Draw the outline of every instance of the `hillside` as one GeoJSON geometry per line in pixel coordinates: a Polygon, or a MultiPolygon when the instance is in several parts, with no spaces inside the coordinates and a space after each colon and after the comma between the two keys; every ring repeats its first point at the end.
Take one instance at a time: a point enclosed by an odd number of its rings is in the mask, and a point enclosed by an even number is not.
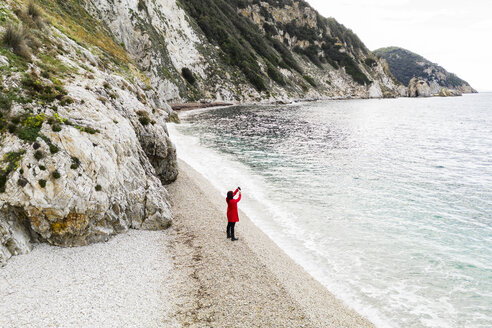
{"type": "Polygon", "coordinates": [[[63,246],[79,246],[107,240],[112,236],[130,229],[161,229],[170,226],[172,218],[164,184],[175,180],[177,175],[176,151],[167,134],[166,120],[171,119],[173,113],[168,106],[151,98],[149,79],[134,64],[123,47],[114,40],[110,31],[75,2],[42,0],[43,7],[19,1],[0,2],[0,252],[0,266],[12,256],[29,252],[33,241],[63,246]]]}
{"type": "Polygon", "coordinates": [[[411,80],[414,78],[420,79],[429,85],[432,93],[438,94],[442,88],[453,90],[462,93],[471,93],[476,92],[467,82],[461,79],[454,74],[448,72],[443,68],[437,64],[433,63],[421,56],[405,49],[396,47],[388,47],[375,50],[373,54],[387,61],[390,70],[394,77],[404,85],[409,86],[411,80]]]}
{"type": "Polygon", "coordinates": [[[28,252],[32,241],[64,246],[79,246],[105,240],[129,229],[159,229],[169,227],[172,219],[165,186],[177,178],[176,150],[168,136],[166,122],[177,118],[167,102],[206,101],[224,100],[238,102],[289,100],[304,98],[347,98],[394,97],[405,93],[405,88],[396,82],[385,66],[370,52],[353,32],[331,18],[323,18],[304,1],[148,0],[8,0],[0,2],[0,135],[0,264],[5,263],[11,256],[28,252]]]}
{"type": "Polygon", "coordinates": [[[157,98],[173,102],[201,100],[221,100],[243,102],[307,98],[388,97],[398,96],[398,85],[389,75],[353,32],[331,19],[324,19],[304,1],[208,0],[126,0],[118,2],[107,0],[87,0],[86,7],[90,13],[108,26],[118,43],[122,44],[136,64],[148,75],[157,98]]]}

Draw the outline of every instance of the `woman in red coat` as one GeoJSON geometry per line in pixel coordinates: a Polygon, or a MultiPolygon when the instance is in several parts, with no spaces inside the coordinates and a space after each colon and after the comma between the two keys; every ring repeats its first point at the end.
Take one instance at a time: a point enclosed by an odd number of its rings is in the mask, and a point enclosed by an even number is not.
{"type": "Polygon", "coordinates": [[[228,223],[227,228],[227,238],[231,238],[231,241],[234,241],[239,240],[235,237],[234,233],[234,229],[235,223],[239,221],[238,214],[237,203],[240,201],[241,197],[241,190],[239,186],[234,192],[230,191],[228,191],[226,201],[228,205],[227,212],[228,223]],[[239,191],[239,197],[235,200],[234,197],[239,191]]]}

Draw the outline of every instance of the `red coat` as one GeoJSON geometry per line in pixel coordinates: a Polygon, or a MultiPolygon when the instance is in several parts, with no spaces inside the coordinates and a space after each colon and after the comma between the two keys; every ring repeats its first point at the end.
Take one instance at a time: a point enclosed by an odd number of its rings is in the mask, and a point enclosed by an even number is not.
{"type": "MultiPolygon", "coordinates": [[[[228,204],[227,214],[228,222],[239,222],[237,204],[241,198],[241,194],[238,195],[240,196],[236,199],[232,199],[228,201],[226,197],[226,201],[228,204]]],[[[238,193],[238,189],[236,189],[233,194],[234,196],[238,193]]]]}

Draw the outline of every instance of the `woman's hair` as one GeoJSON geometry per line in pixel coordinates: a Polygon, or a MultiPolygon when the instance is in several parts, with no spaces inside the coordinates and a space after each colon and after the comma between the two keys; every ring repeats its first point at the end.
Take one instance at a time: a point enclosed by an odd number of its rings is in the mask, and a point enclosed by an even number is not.
{"type": "Polygon", "coordinates": [[[233,191],[228,191],[227,194],[227,202],[229,202],[229,200],[233,199],[234,196],[233,191]]]}

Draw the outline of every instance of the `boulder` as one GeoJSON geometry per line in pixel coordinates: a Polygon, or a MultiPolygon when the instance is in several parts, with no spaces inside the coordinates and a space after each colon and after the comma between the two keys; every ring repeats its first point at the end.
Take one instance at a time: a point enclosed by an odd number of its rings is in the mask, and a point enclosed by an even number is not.
{"type": "Polygon", "coordinates": [[[425,80],[414,77],[410,80],[408,88],[408,96],[411,97],[429,97],[432,95],[430,86],[429,85],[425,80]]]}

